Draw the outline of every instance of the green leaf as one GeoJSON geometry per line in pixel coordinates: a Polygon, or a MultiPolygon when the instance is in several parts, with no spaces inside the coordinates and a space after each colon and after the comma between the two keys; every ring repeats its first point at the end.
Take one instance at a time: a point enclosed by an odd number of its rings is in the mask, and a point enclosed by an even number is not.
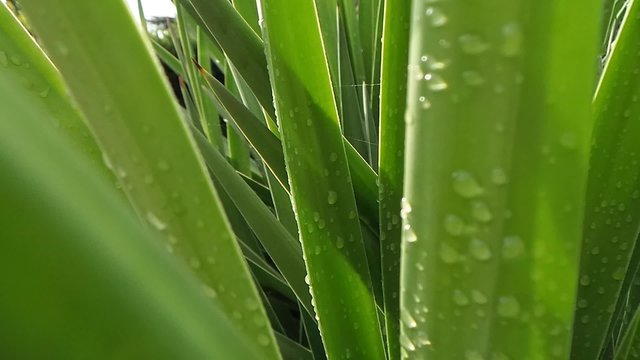
{"type": "MultiPolygon", "coordinates": [[[[285,190],[289,192],[289,184],[287,178],[282,145],[277,135],[270,132],[268,128],[263,124],[241,103],[218,81],[206,72],[202,72],[211,88],[210,94],[219,105],[221,111],[226,113],[229,119],[233,121],[244,135],[285,190]]],[[[352,146],[345,144],[345,148],[348,158],[357,160],[349,162],[349,170],[352,176],[358,209],[363,221],[373,229],[377,228],[378,218],[378,206],[375,200],[377,192],[376,175],[371,168],[352,146]]]]}
{"type": "Polygon", "coordinates": [[[580,272],[580,284],[574,329],[572,358],[581,360],[596,359],[598,354],[592,349],[602,347],[609,336],[607,330],[612,319],[612,314],[620,293],[625,275],[630,270],[629,265],[640,227],[640,184],[637,155],[640,151],[638,140],[640,125],[637,120],[640,113],[640,106],[637,102],[640,92],[640,76],[636,70],[640,64],[638,57],[627,55],[638,53],[640,49],[640,3],[632,1],[620,30],[620,34],[607,63],[596,93],[594,104],[596,118],[591,155],[584,227],[584,239],[580,272]],[[625,91],[620,91],[620,84],[625,84],[625,91]]]}
{"type": "Polygon", "coordinates": [[[400,359],[400,305],[399,301],[400,277],[400,255],[401,235],[400,208],[403,189],[404,153],[404,140],[405,136],[404,115],[406,106],[407,84],[406,68],[409,54],[409,28],[405,25],[410,22],[411,0],[402,1],[386,1],[384,7],[383,43],[381,61],[379,169],[380,229],[381,255],[385,316],[385,325],[389,359],[400,359]]]}
{"type": "Polygon", "coordinates": [[[356,211],[355,201],[343,141],[340,131],[336,105],[313,0],[303,0],[293,3],[283,0],[269,0],[260,2],[264,21],[263,28],[272,78],[281,137],[285,151],[285,159],[314,301],[324,345],[329,358],[381,359],[385,357],[364,249],[356,211]],[[295,44],[306,44],[302,48],[295,44]]]}
{"type": "Polygon", "coordinates": [[[273,333],[266,325],[268,321],[242,255],[220,206],[218,198],[195,144],[155,60],[152,55],[150,46],[141,35],[123,1],[112,1],[104,3],[78,2],[70,0],[57,0],[44,3],[32,0],[21,2],[42,42],[61,73],[75,99],[85,116],[114,172],[119,178],[136,211],[167,241],[177,256],[183,260],[217,296],[216,301],[228,315],[239,312],[246,314],[235,322],[246,336],[259,342],[266,359],[280,359],[273,333]]]}
{"type": "Polygon", "coordinates": [[[199,23],[220,46],[243,78],[251,87],[258,100],[268,114],[275,114],[267,70],[267,64],[261,39],[244,20],[228,0],[179,0],[199,23]]]}
{"type": "Polygon", "coordinates": [[[279,223],[275,217],[245,182],[240,179],[229,163],[223,158],[221,154],[211,147],[202,135],[194,131],[195,138],[210,170],[218,180],[254,232],[261,243],[306,310],[313,314],[309,289],[304,279],[306,274],[302,257],[302,252],[299,244],[283,226],[279,223]]]}
{"type": "Polygon", "coordinates": [[[22,96],[28,96],[32,102],[44,104],[48,111],[45,117],[55,126],[54,131],[65,134],[77,147],[81,151],[90,157],[95,165],[107,174],[107,178],[111,178],[110,172],[104,167],[100,151],[96,143],[78,110],[71,105],[71,100],[67,95],[57,70],[31,37],[28,32],[13,15],[5,4],[0,4],[0,81],[13,84],[16,88],[25,89],[22,96]]]}
{"type": "Polygon", "coordinates": [[[256,342],[244,336],[224,314],[220,305],[211,302],[200,284],[162,248],[151,233],[140,226],[135,215],[83,154],[64,137],[51,131],[55,128],[46,122],[49,109],[9,82],[0,81],[0,105],[5,116],[0,117],[0,186],[2,190],[0,238],[0,280],[4,287],[0,302],[2,356],[13,359],[208,359],[219,357],[230,359],[264,359],[256,342]]]}
{"type": "Polygon", "coordinates": [[[404,224],[401,277],[401,344],[408,359],[544,359],[568,357],[575,300],[591,123],[591,102],[594,77],[599,0],[525,1],[423,3],[414,0],[412,12],[406,141],[404,224]]]}
{"type": "MultiPolygon", "coordinates": [[[[242,77],[250,87],[266,113],[268,118],[275,119],[275,112],[271,95],[270,82],[266,70],[266,60],[262,41],[235,11],[227,0],[208,1],[204,0],[180,0],[180,3],[192,5],[187,9],[199,17],[201,25],[208,30],[211,36],[217,40],[227,56],[242,77]]],[[[370,226],[374,228],[378,227],[378,217],[376,174],[348,141],[344,141],[347,156],[356,194],[358,205],[370,226]]]]}
{"type": "Polygon", "coordinates": [[[622,341],[620,345],[616,350],[615,356],[614,360],[624,360],[636,358],[640,357],[640,333],[637,331],[640,326],[640,309],[637,309],[631,321],[629,328],[625,334],[622,341]]]}

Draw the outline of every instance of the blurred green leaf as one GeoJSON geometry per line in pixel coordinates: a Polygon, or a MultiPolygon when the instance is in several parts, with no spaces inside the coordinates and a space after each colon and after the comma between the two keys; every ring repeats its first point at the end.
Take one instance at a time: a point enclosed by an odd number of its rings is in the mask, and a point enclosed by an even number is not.
{"type": "Polygon", "coordinates": [[[68,0],[49,1],[45,4],[35,0],[21,1],[31,22],[58,68],[95,134],[110,167],[118,177],[138,214],[165,239],[166,243],[200,278],[210,288],[215,300],[229,316],[235,313],[246,314],[235,322],[244,335],[259,342],[266,359],[280,359],[273,333],[266,325],[268,321],[245,262],[221,207],[195,143],[161,74],[159,65],[152,56],[151,47],[141,35],[123,1],[116,1],[98,4],[68,0]]]}

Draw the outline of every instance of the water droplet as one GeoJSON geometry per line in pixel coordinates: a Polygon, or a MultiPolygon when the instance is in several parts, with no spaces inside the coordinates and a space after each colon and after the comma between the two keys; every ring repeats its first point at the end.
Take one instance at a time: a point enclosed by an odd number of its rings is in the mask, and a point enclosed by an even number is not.
{"type": "Polygon", "coordinates": [[[310,277],[307,273],[307,276],[306,274],[304,280],[307,285],[311,285],[310,282],[310,277]]]}
{"type": "Polygon", "coordinates": [[[488,301],[487,297],[481,292],[477,290],[472,290],[471,293],[471,297],[474,302],[478,304],[486,304],[488,301]]]}
{"type": "Polygon", "coordinates": [[[217,294],[215,290],[207,285],[204,285],[203,283],[202,287],[205,293],[205,295],[209,297],[210,298],[216,298],[217,296],[217,294]]]}
{"type": "Polygon", "coordinates": [[[598,246],[594,246],[591,250],[591,254],[594,255],[598,255],[600,252],[600,248],[598,246]]]}
{"type": "Polygon", "coordinates": [[[21,59],[17,56],[16,55],[13,55],[9,56],[9,59],[12,64],[16,66],[21,66],[23,63],[21,59]]]}
{"type": "Polygon", "coordinates": [[[502,54],[507,57],[513,57],[519,55],[521,51],[522,47],[522,43],[523,37],[521,29],[518,23],[508,23],[502,28],[503,42],[501,48],[502,54]]]}
{"type": "Polygon", "coordinates": [[[455,289],[453,293],[453,302],[457,305],[461,306],[465,306],[469,304],[469,298],[460,290],[455,289]]]}
{"type": "Polygon", "coordinates": [[[441,244],[439,254],[442,261],[447,264],[452,264],[461,261],[463,258],[458,252],[457,250],[450,246],[446,244],[441,244]]]}
{"type": "Polygon", "coordinates": [[[480,201],[474,201],[471,206],[471,210],[473,217],[477,220],[481,222],[487,222],[491,221],[493,217],[491,212],[488,206],[484,202],[480,201]]]}
{"type": "Polygon", "coordinates": [[[407,224],[404,228],[404,236],[405,240],[409,243],[413,243],[417,241],[417,236],[416,234],[411,227],[407,224]]]}
{"type": "Polygon", "coordinates": [[[420,331],[416,334],[415,338],[416,342],[420,347],[422,346],[426,346],[431,345],[431,342],[428,337],[426,333],[422,331],[420,331]]]}
{"type": "Polygon", "coordinates": [[[355,211],[351,210],[348,215],[349,220],[350,219],[354,219],[356,216],[356,215],[355,211]]]}
{"type": "Polygon", "coordinates": [[[253,311],[257,310],[259,307],[259,305],[255,300],[248,298],[245,301],[245,305],[248,310],[253,311]]]}
{"type": "Polygon", "coordinates": [[[483,194],[484,190],[470,173],[460,170],[461,171],[456,171],[452,174],[453,178],[453,187],[456,193],[465,198],[471,198],[476,197],[483,194]]]}
{"type": "Polygon", "coordinates": [[[443,80],[441,76],[438,75],[433,73],[428,73],[424,76],[424,80],[426,80],[428,89],[434,92],[437,92],[442,91],[448,88],[448,84],[443,80]]]}
{"type": "Polygon", "coordinates": [[[423,63],[424,61],[428,69],[433,71],[445,69],[448,65],[448,61],[443,61],[439,60],[433,56],[429,55],[430,56],[424,56],[420,59],[423,59],[423,63]]]}
{"type": "Polygon", "coordinates": [[[331,190],[328,192],[327,201],[329,205],[333,205],[337,203],[338,196],[336,191],[331,190]]]}
{"type": "Polygon", "coordinates": [[[453,236],[457,236],[461,235],[464,231],[465,225],[462,219],[455,215],[447,215],[444,221],[444,227],[446,232],[453,236]]]}
{"type": "Polygon", "coordinates": [[[166,230],[167,226],[164,222],[159,219],[155,214],[151,212],[147,212],[146,217],[149,223],[155,228],[159,231],[163,231],[166,230]]]}
{"type": "Polygon", "coordinates": [[[479,86],[485,83],[485,79],[478,72],[474,71],[464,71],[462,74],[463,79],[468,85],[473,86],[479,86]]]}
{"type": "Polygon", "coordinates": [[[265,335],[262,334],[258,336],[258,341],[259,345],[264,346],[268,346],[270,342],[268,337],[265,335]]]}
{"type": "Polygon", "coordinates": [[[442,11],[437,8],[433,7],[428,7],[425,13],[428,18],[430,23],[432,27],[439,27],[443,26],[448,22],[448,18],[446,16],[442,11]]]}
{"type": "Polygon", "coordinates": [[[519,236],[508,236],[503,239],[502,252],[502,257],[506,259],[513,259],[518,257],[523,254],[525,249],[524,244],[522,240],[519,236]]]}
{"type": "Polygon", "coordinates": [[[587,275],[583,275],[580,279],[580,283],[581,285],[586,286],[590,285],[591,280],[589,276],[587,275]]]}
{"type": "Polygon", "coordinates": [[[6,52],[2,51],[0,51],[0,65],[4,67],[8,67],[9,65],[9,60],[7,55],[6,52]]]}
{"type": "Polygon", "coordinates": [[[342,249],[343,248],[345,243],[344,244],[344,239],[342,237],[338,236],[336,242],[336,246],[338,249],[342,249]]]}
{"type": "Polygon", "coordinates": [[[401,209],[400,214],[402,219],[406,220],[408,217],[408,216],[412,211],[412,207],[408,200],[409,199],[407,199],[403,197],[401,200],[401,209]]]}
{"type": "Polygon", "coordinates": [[[618,281],[623,280],[625,276],[625,272],[623,268],[619,267],[613,272],[612,277],[613,279],[618,281]]]}
{"type": "Polygon", "coordinates": [[[490,249],[484,241],[475,238],[471,240],[469,248],[471,255],[476,259],[481,261],[485,261],[491,259],[492,253],[490,249]]]}
{"type": "Polygon", "coordinates": [[[337,153],[333,152],[331,153],[329,158],[330,162],[333,162],[337,161],[338,156],[337,153]]]}
{"type": "Polygon", "coordinates": [[[459,41],[462,51],[468,54],[476,55],[485,52],[489,48],[489,44],[484,41],[480,36],[470,34],[466,34],[459,37],[459,41]]]}
{"type": "Polygon", "coordinates": [[[405,326],[409,328],[415,328],[417,327],[417,323],[415,320],[407,310],[402,310],[401,313],[401,319],[405,326]]]}
{"type": "Polygon", "coordinates": [[[496,185],[503,185],[508,183],[508,179],[506,174],[504,170],[500,168],[496,168],[492,170],[491,174],[491,178],[492,182],[496,185]]]}
{"type": "Polygon", "coordinates": [[[580,308],[586,308],[588,306],[588,302],[587,300],[583,298],[578,300],[577,305],[580,308]]]}
{"type": "Polygon", "coordinates": [[[411,340],[409,338],[404,332],[401,332],[400,339],[401,346],[405,349],[409,351],[413,351],[415,350],[415,346],[411,340]]]}
{"type": "Polygon", "coordinates": [[[170,166],[168,162],[164,160],[160,159],[162,160],[158,160],[157,164],[157,168],[161,171],[168,171],[170,168],[170,166]]]}
{"type": "Polygon", "coordinates": [[[46,88],[39,92],[39,96],[42,98],[47,98],[50,92],[50,87],[47,86],[46,88]]]}
{"type": "Polygon", "coordinates": [[[519,315],[520,309],[520,305],[517,300],[513,297],[509,296],[505,296],[498,299],[497,310],[498,315],[507,318],[514,318],[519,315]]]}

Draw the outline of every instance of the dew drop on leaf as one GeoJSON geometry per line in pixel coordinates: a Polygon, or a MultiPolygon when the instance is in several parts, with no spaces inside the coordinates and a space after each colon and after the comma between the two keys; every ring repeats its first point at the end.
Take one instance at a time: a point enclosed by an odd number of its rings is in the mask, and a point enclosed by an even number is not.
{"type": "Polygon", "coordinates": [[[492,220],[493,216],[489,208],[485,202],[479,201],[474,201],[471,206],[471,210],[473,217],[477,220],[481,222],[488,222],[492,220]]]}
{"type": "Polygon", "coordinates": [[[501,51],[504,56],[509,57],[513,57],[518,55],[521,53],[523,36],[519,24],[513,22],[505,25],[502,30],[503,40],[501,47],[501,51]]]}
{"type": "Polygon", "coordinates": [[[473,176],[467,171],[460,170],[456,171],[452,174],[453,180],[453,188],[455,192],[459,195],[464,198],[471,198],[476,197],[483,194],[484,190],[479,184],[473,176]]]}
{"type": "Polygon", "coordinates": [[[333,205],[337,203],[338,196],[337,192],[331,190],[328,192],[327,199],[328,204],[333,205]]]}
{"type": "Polygon", "coordinates": [[[485,79],[484,78],[481,74],[476,71],[464,71],[462,74],[463,79],[465,83],[471,86],[479,86],[485,83],[485,79]]]}
{"type": "Polygon", "coordinates": [[[428,7],[425,12],[425,14],[429,20],[430,25],[433,27],[440,27],[445,25],[448,21],[448,19],[446,15],[439,9],[435,7],[428,7]]]}
{"type": "Polygon", "coordinates": [[[461,260],[462,258],[460,254],[452,247],[446,244],[442,244],[440,247],[439,255],[442,261],[447,264],[452,264],[457,262],[461,260]]]}
{"type": "Polygon", "coordinates": [[[482,53],[489,49],[489,44],[485,42],[483,38],[477,35],[469,34],[464,34],[458,38],[462,51],[468,54],[474,55],[482,53]]]}
{"type": "Polygon", "coordinates": [[[457,236],[461,235],[464,231],[465,225],[462,219],[455,215],[451,214],[445,217],[444,223],[444,227],[446,232],[453,236],[457,236]]]}
{"type": "Polygon", "coordinates": [[[414,344],[404,332],[401,332],[400,339],[401,346],[407,351],[409,351],[411,352],[415,350],[416,349],[414,344]]]}
{"type": "Polygon", "coordinates": [[[408,217],[408,216],[412,211],[412,207],[408,200],[409,199],[407,199],[403,197],[401,200],[401,209],[400,214],[402,219],[406,220],[408,217]]]}
{"type": "Polygon", "coordinates": [[[520,237],[514,235],[512,236],[508,236],[503,239],[502,252],[502,257],[506,259],[513,259],[523,254],[525,249],[524,244],[520,237]]]}
{"type": "Polygon", "coordinates": [[[410,313],[409,312],[409,311],[403,309],[401,312],[401,319],[404,325],[408,328],[415,328],[417,327],[417,323],[410,313]]]}
{"type": "Polygon", "coordinates": [[[471,293],[471,297],[474,302],[478,304],[486,304],[488,300],[486,296],[481,292],[477,290],[472,290],[471,293]]]}
{"type": "Polygon", "coordinates": [[[485,261],[491,259],[492,253],[490,249],[487,244],[483,241],[475,238],[470,241],[469,249],[472,256],[476,259],[481,261],[485,261]]]}
{"type": "Polygon", "coordinates": [[[504,185],[508,183],[508,179],[506,174],[504,170],[500,168],[496,168],[492,170],[491,175],[491,181],[496,185],[504,185]]]}
{"type": "Polygon", "coordinates": [[[6,52],[2,51],[0,51],[0,65],[4,67],[8,67],[9,65],[9,60],[7,55],[6,52]]]}
{"type": "Polygon", "coordinates": [[[466,294],[462,291],[457,289],[453,291],[453,300],[454,304],[461,306],[465,306],[469,304],[469,299],[466,294]]]}
{"type": "Polygon", "coordinates": [[[445,82],[441,76],[433,73],[427,73],[424,77],[424,79],[427,83],[427,88],[432,91],[435,92],[439,92],[444,90],[448,88],[448,84],[445,82]]]}
{"type": "Polygon", "coordinates": [[[590,277],[587,275],[583,275],[580,279],[580,284],[584,286],[586,286],[590,285],[591,281],[590,277]]]}
{"type": "Polygon", "coordinates": [[[264,346],[264,347],[268,346],[270,342],[268,337],[265,335],[262,334],[258,336],[258,341],[259,345],[264,346]]]}
{"type": "Polygon", "coordinates": [[[498,298],[497,311],[498,315],[507,318],[514,318],[519,315],[520,311],[520,305],[514,297],[510,296],[506,296],[498,298]]]}

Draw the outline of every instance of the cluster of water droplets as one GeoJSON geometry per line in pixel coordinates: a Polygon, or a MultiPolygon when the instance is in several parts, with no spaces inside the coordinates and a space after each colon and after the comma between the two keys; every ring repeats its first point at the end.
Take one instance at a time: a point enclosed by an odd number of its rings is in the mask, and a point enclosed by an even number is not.
{"type": "MultiPolygon", "coordinates": [[[[449,19],[441,1],[424,1],[425,6],[422,17],[423,23],[429,27],[434,37],[442,36],[431,49],[419,55],[419,59],[409,69],[413,79],[424,83],[426,91],[419,91],[417,98],[420,107],[425,110],[430,109],[432,105],[431,97],[436,93],[442,93],[451,87],[451,83],[446,79],[451,76],[460,76],[464,84],[472,88],[483,86],[492,81],[495,94],[505,92],[505,86],[497,82],[498,77],[479,68],[474,67],[480,57],[486,55],[495,57],[498,53],[506,62],[521,55],[523,46],[523,34],[520,24],[514,21],[506,23],[490,36],[496,42],[491,41],[481,33],[464,32],[453,39],[448,38],[449,34],[439,32],[449,24],[449,19]],[[458,68],[456,74],[448,73],[444,71],[451,65],[452,59],[449,55],[457,54],[471,58],[463,63],[470,68],[458,68]]],[[[523,80],[522,73],[515,73],[514,84],[520,84],[523,80]]],[[[496,63],[497,72],[502,70],[502,65],[496,63]]],[[[457,99],[457,95],[452,95],[452,100],[457,99]]],[[[412,118],[408,116],[407,121],[411,122],[412,118]]]]}
{"type": "MultiPolygon", "coordinates": [[[[21,69],[18,73],[22,75],[22,83],[26,89],[37,93],[42,98],[47,98],[51,90],[48,85],[40,86],[35,84],[38,82],[35,77],[29,72],[32,65],[25,61],[19,56],[15,54],[10,54],[0,49],[0,68],[6,68],[13,67],[21,69]]],[[[59,121],[55,118],[56,126],[59,126],[59,121]]]]}

